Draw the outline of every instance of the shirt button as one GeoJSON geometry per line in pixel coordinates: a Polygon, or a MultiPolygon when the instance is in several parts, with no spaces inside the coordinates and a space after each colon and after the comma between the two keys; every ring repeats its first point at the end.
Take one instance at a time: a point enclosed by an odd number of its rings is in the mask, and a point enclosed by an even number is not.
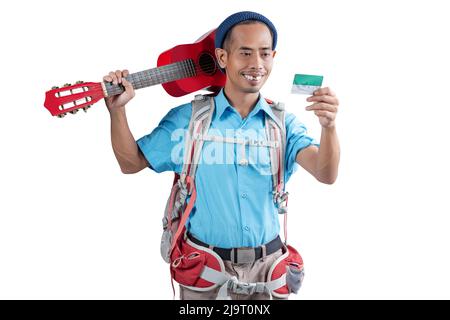
{"type": "Polygon", "coordinates": [[[246,194],[245,192],[241,194],[241,197],[245,199],[247,198],[247,192],[246,194]]]}
{"type": "Polygon", "coordinates": [[[243,166],[247,166],[248,164],[248,160],[246,159],[242,159],[239,161],[239,165],[243,166]]]}
{"type": "Polygon", "coordinates": [[[251,229],[247,226],[246,226],[243,228],[247,231],[249,231],[251,229]]]}

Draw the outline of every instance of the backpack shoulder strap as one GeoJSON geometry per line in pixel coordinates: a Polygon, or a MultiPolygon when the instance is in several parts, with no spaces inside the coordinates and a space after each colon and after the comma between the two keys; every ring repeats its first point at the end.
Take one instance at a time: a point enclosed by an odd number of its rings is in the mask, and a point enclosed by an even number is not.
{"type": "Polygon", "coordinates": [[[169,257],[185,229],[185,225],[190,215],[196,200],[196,191],[194,179],[203,144],[203,140],[199,139],[199,136],[206,134],[210,126],[214,108],[214,100],[212,96],[196,95],[194,100],[191,102],[192,106],[192,111],[187,133],[185,139],[185,147],[183,165],[182,171],[178,180],[180,191],[178,197],[179,207],[184,206],[184,210],[181,215],[178,227],[171,241],[171,247],[169,257]],[[190,202],[185,206],[186,201],[187,195],[190,195],[190,202]]]}
{"type": "Polygon", "coordinates": [[[183,185],[185,183],[186,177],[190,177],[190,181],[194,179],[204,141],[198,138],[206,134],[210,126],[215,107],[214,103],[214,99],[212,96],[204,95],[196,95],[193,101],[191,102],[192,108],[191,116],[188,128],[188,132],[186,132],[185,143],[184,157],[182,171],[180,177],[180,181],[183,185]]]}
{"type": "Polygon", "coordinates": [[[269,140],[276,141],[275,148],[269,148],[269,153],[272,170],[273,192],[274,201],[280,214],[287,213],[287,200],[288,194],[285,190],[285,162],[286,140],[285,111],[284,104],[280,102],[276,103],[269,100],[268,102],[275,117],[274,119],[267,115],[265,119],[266,124],[265,127],[267,137],[269,140]]]}

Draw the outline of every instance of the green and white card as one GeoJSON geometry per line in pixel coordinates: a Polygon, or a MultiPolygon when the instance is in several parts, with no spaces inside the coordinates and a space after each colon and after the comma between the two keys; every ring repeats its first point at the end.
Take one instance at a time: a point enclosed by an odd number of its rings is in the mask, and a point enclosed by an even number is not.
{"type": "Polygon", "coordinates": [[[313,94],[313,92],[321,87],[323,80],[323,76],[313,75],[299,74],[295,74],[291,93],[298,94],[313,94]]]}

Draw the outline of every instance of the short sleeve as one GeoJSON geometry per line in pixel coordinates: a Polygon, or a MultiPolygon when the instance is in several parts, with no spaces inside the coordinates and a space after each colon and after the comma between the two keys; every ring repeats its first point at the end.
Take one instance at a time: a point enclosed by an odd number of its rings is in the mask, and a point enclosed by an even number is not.
{"type": "Polygon", "coordinates": [[[294,114],[286,112],[285,120],[286,128],[286,158],[285,179],[286,183],[293,173],[297,170],[299,165],[296,161],[296,157],[298,152],[307,147],[314,145],[319,146],[319,144],[311,137],[307,134],[307,130],[305,126],[298,119],[294,114]]]}
{"type": "Polygon", "coordinates": [[[189,103],[172,109],[166,114],[155,129],[149,134],[144,136],[137,140],[138,146],[150,165],[151,169],[158,173],[166,171],[171,171],[180,172],[182,167],[185,131],[188,127],[191,114],[191,104],[189,103]]]}

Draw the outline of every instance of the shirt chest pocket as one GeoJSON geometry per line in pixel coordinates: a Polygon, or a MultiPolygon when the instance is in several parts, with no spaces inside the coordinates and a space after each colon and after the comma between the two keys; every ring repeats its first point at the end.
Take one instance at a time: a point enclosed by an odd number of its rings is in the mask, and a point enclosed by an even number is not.
{"type": "Polygon", "coordinates": [[[270,160],[270,156],[269,147],[265,146],[250,146],[247,146],[248,164],[253,169],[259,174],[263,176],[272,176],[272,165],[270,160]]]}

